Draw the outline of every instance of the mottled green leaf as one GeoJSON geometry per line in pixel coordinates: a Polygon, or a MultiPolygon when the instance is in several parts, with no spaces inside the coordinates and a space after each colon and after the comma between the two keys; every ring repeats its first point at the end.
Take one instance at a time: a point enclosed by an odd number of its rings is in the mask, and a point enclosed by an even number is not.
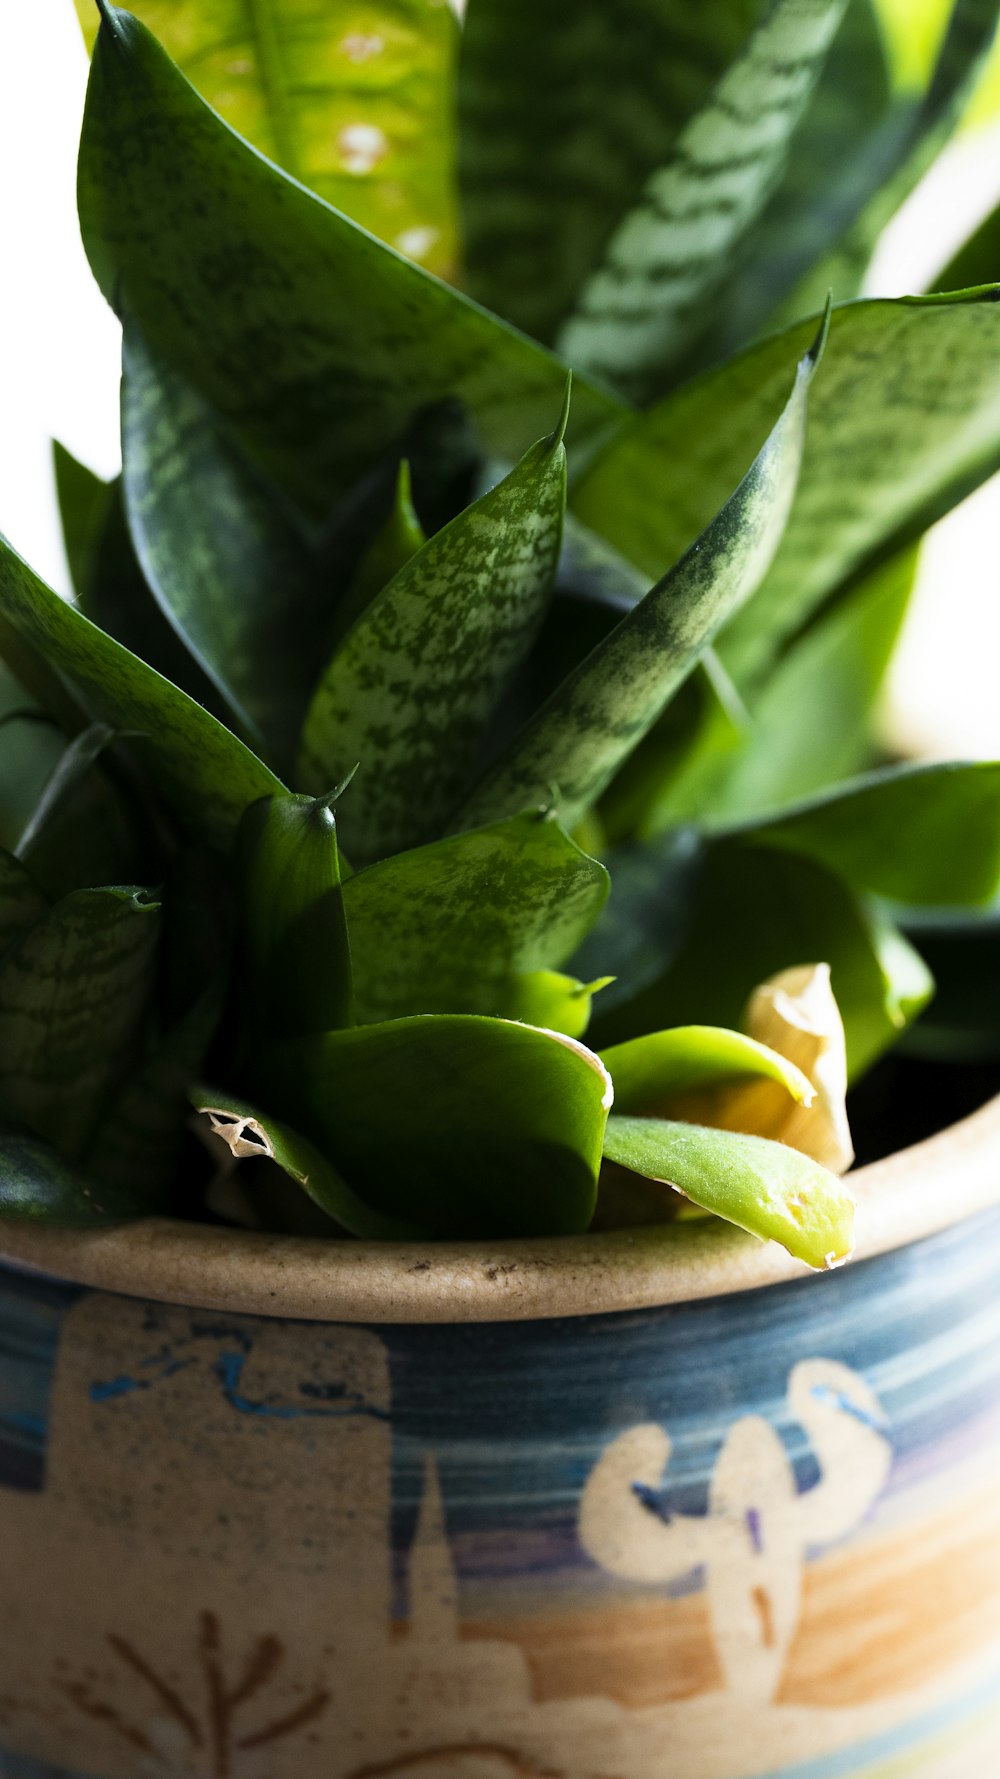
{"type": "Polygon", "coordinates": [[[650,174],[636,203],[616,226],[593,274],[588,278],[558,339],[559,349],[574,363],[637,401],[647,401],[660,392],[687,347],[704,331],[706,308],[714,304],[728,283],[731,256],[775,189],[784,167],[789,141],[811,93],[844,12],[846,0],[778,0],[722,76],[714,92],[679,135],[666,161],[650,174]]]}
{"type": "MultiPolygon", "coordinates": [[[[201,102],[144,27],[125,13],[109,7],[94,53],[80,158],[79,199],[85,246],[105,296],[140,325],[151,347],[201,394],[289,495],[320,519],[379,455],[397,443],[420,410],[449,396],[463,400],[489,449],[512,457],[528,429],[548,423],[566,378],[560,362],[358,228],[254,154],[201,102]]],[[[617,417],[616,404],[579,380],[571,432],[582,441],[617,417]]]]}
{"type": "Polygon", "coordinates": [[[141,739],[132,742],[185,825],[222,847],[228,843],[243,808],[258,797],[282,788],[267,768],[205,710],[88,621],[45,585],[4,539],[0,538],[0,615],[18,635],[74,681],[97,719],[121,729],[141,732],[141,739]]]}
{"type": "Polygon", "coordinates": [[[463,815],[467,823],[497,819],[541,796],[555,795],[562,820],[570,827],[592,806],[616,771],[659,716],[721,627],[757,588],[771,562],[785,526],[799,471],[805,426],[807,394],[819,350],[818,344],[800,360],[793,391],[742,481],[686,555],[615,628],[526,725],[472,797],[463,815]]]}
{"type": "MultiPolygon", "coordinates": [[[[781,183],[758,222],[748,232],[728,273],[725,302],[698,348],[700,361],[718,363],[759,335],[777,307],[808,269],[826,254],[857,210],[860,194],[868,189],[903,132],[910,102],[896,97],[891,88],[882,27],[871,0],[851,0],[837,32],[812,99],[793,134],[781,183]]],[[[803,302],[794,317],[816,306],[803,302]]]]}
{"type": "Polygon", "coordinates": [[[26,934],[31,927],[46,912],[47,902],[26,867],[9,852],[0,849],[0,957],[26,934]]]}
{"type": "Polygon", "coordinates": [[[342,777],[359,760],[360,770],[342,814],[344,847],[355,860],[378,858],[425,838],[449,815],[475,775],[482,735],[506,685],[532,644],[543,618],[559,553],[565,494],[566,467],[561,428],[531,448],[511,474],[435,536],[410,560],[363,612],[335,652],[312,700],[303,732],[299,771],[304,783],[317,791],[342,777]]]}
{"type": "Polygon", "coordinates": [[[761,815],[728,831],[752,833],[753,843],[778,847],[816,859],[860,888],[903,903],[948,905],[979,904],[992,901],[1000,890],[1000,763],[972,762],[890,767],[829,790],[772,817],[761,815]]]}
{"type": "Polygon", "coordinates": [[[799,1103],[808,1102],[813,1092],[809,1081],[792,1062],[766,1046],[738,1032],[711,1026],[681,1026],[638,1037],[600,1052],[614,1085],[616,1114],[649,1116],[668,1115],[671,1098],[695,1089],[745,1077],[759,1077],[779,1083],[799,1103]]]}
{"type": "Polygon", "coordinates": [[[255,749],[281,765],[291,760],[302,715],[314,677],[317,644],[329,632],[336,595],[323,559],[295,529],[276,498],[222,434],[202,399],[151,353],[137,328],[126,324],[123,363],[122,406],[123,484],[131,534],[142,570],[163,611],[255,749]]]}
{"type": "Polygon", "coordinates": [[[115,1087],[137,1041],[142,1037],[152,994],[160,929],[159,905],[138,889],[79,890],[63,899],[35,924],[0,963],[0,1118],[47,1140],[68,1159],[78,1159],[96,1129],[106,1098],[115,1087]]]}
{"type": "Polygon", "coordinates": [[[343,898],[336,823],[330,797],[323,799],[284,795],[262,799],[245,812],[237,835],[236,864],[246,962],[246,993],[257,1034],[280,1037],[325,1030],[350,1022],[353,1016],[351,959],[343,898]]]}
{"type": "Polygon", "coordinates": [[[197,1111],[207,1117],[211,1131],[225,1142],[236,1160],[266,1160],[276,1165],[343,1229],[362,1239],[412,1241],[428,1234],[418,1220],[383,1215],[357,1195],[321,1152],[293,1128],[222,1090],[206,1087],[194,1090],[190,1096],[197,1111]]]}
{"type": "MultiPolygon", "coordinates": [[[[627,1040],[637,1032],[700,1022],[738,1029],[749,994],[760,983],[792,965],[826,962],[831,966],[833,991],[844,1020],[851,1076],[855,1079],[897,1036],[928,1000],[934,985],[916,953],[894,929],[839,878],[811,858],[734,840],[706,846],[699,880],[687,906],[687,924],[655,978],[649,975],[630,1001],[622,992],[607,1012],[600,997],[595,1008],[595,1041],[601,1048],[627,1040]]],[[[655,934],[646,934],[646,945],[655,958],[655,934]]]]}
{"type": "Polygon", "coordinates": [[[113,1188],[66,1162],[45,1143],[19,1133],[0,1131],[0,1217],[55,1224],[66,1227],[86,1227],[123,1221],[147,1214],[150,1208],[141,1191],[134,1188],[113,1188]]]}
{"type": "Polygon", "coordinates": [[[703,817],[706,809],[715,807],[718,783],[745,753],[752,733],[750,714],[713,650],[707,650],[693,673],[611,783],[598,808],[611,845],[647,839],[677,825],[703,817]]]}
{"type": "Polygon", "coordinates": [[[269,1066],[281,1074],[288,1118],[317,1144],[358,1195],[383,1214],[420,1221],[437,1237],[471,1238],[576,1233],[586,1229],[592,1215],[611,1083],[596,1057],[577,1042],[513,1022],[443,1014],[364,1026],[298,1042],[281,1056],[273,1052],[269,1066]]]}
{"type": "MultiPolygon", "coordinates": [[[[443,124],[452,102],[458,33],[454,12],[443,0],[337,0],[336,6],[318,7],[310,0],[134,0],[133,8],[207,100],[234,129],[294,177],[398,249],[445,277],[453,270],[456,251],[453,138],[443,124]]],[[[98,12],[91,0],[75,0],[90,48],[97,36],[98,12]]]]}
{"type": "MultiPolygon", "coordinates": [[[[796,498],[776,559],[755,597],[719,641],[720,654],[741,687],[769,667],[777,650],[843,581],[899,550],[1000,466],[1000,308],[987,290],[954,298],[866,302],[834,309],[823,364],[810,395],[808,433],[796,498]]],[[[691,383],[630,424],[573,494],[577,514],[649,573],[661,574],[699,536],[784,403],[789,358],[806,348],[814,323],[807,320],[691,383]]]]}
{"type": "MultiPolygon", "coordinates": [[[[350,937],[358,1018],[362,1023],[428,1012],[503,1014],[526,1019],[531,1008],[527,995],[543,986],[516,981],[524,974],[552,970],[573,953],[597,918],[608,894],[608,873],[569,839],[551,815],[536,811],[399,854],[354,875],[344,885],[343,900],[350,937]]],[[[553,1023],[536,1017],[530,1023],[553,1023]]]]}
{"type": "Polygon", "coordinates": [[[673,1186],[693,1203],[765,1240],[776,1240],[796,1257],[817,1270],[838,1265],[850,1257],[854,1241],[854,1198],[849,1186],[798,1150],[765,1138],[656,1119],[611,1116],[605,1138],[605,1157],[629,1171],[673,1186]]]}
{"type": "Polygon", "coordinates": [[[682,127],[705,101],[714,82],[739,52],[763,8],[763,0],[719,0],[695,14],[684,0],[578,0],[571,11],[526,0],[467,0],[459,73],[459,162],[466,272],[472,294],[537,337],[550,340],[621,216],[636,200],[648,176],[662,163],[682,127]]]}

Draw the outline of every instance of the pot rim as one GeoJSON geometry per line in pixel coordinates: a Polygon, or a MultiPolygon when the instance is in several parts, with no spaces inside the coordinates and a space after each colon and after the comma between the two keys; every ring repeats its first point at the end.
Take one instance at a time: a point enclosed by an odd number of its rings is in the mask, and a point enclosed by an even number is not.
{"type": "MultiPolygon", "coordinates": [[[[215,1227],[166,1218],[154,1218],[90,1231],[11,1222],[0,1225],[0,1261],[73,1284],[201,1309],[330,1322],[399,1323],[465,1323],[549,1319],[651,1308],[737,1293],[816,1275],[774,1243],[764,1243],[725,1223],[693,1221],[573,1237],[454,1243],[374,1243],[295,1237],[215,1227]]],[[[857,1244],[851,1265],[929,1237],[1000,1203],[1000,1094],[964,1120],[851,1176],[858,1200],[857,1244]]]]}

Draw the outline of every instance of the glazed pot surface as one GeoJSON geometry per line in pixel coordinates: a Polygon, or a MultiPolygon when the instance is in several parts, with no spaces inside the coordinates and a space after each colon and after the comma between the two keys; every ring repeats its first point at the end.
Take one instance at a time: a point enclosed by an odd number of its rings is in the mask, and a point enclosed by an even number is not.
{"type": "Polygon", "coordinates": [[[943,1234],[826,1277],[692,1303],[592,1317],[445,1327],[339,1325],[193,1310],[3,1274],[0,1298],[0,1482],[5,1494],[0,1566],[0,1734],[8,1778],[390,1779],[972,1779],[998,1770],[1000,1739],[1000,1213],[988,1213],[943,1234]]]}

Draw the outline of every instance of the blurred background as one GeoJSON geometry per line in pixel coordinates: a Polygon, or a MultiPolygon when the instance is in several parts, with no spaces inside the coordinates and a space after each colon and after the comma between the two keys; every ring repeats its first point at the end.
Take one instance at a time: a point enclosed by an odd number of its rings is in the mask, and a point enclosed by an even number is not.
{"type": "MultiPolygon", "coordinates": [[[[74,195],[75,156],[88,66],[72,0],[1,0],[5,54],[0,76],[0,237],[4,243],[4,272],[0,287],[0,527],[53,585],[67,592],[68,576],[59,533],[50,456],[53,436],[105,478],[119,468],[117,397],[119,341],[117,324],[95,288],[78,239],[74,195]]],[[[1000,650],[1000,479],[988,485],[933,531],[924,549],[918,588],[887,692],[882,724],[891,745],[919,754],[1000,757],[1000,705],[995,668],[1000,650]]],[[[887,230],[869,280],[870,294],[897,295],[924,289],[934,272],[1000,199],[1000,51],[973,98],[960,135],[887,230]]],[[[934,57],[950,0],[878,0],[899,86],[920,85],[934,57]]]]}

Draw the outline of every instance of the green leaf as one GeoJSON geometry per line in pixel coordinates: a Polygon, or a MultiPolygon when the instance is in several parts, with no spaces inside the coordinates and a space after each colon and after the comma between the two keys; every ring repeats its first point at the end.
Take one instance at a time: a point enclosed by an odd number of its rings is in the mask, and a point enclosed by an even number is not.
{"type": "Polygon", "coordinates": [[[945,292],[969,289],[978,285],[1000,283],[1000,206],[992,211],[929,284],[932,290],[945,292]]]}
{"type": "Polygon", "coordinates": [[[797,1150],[765,1138],[654,1119],[612,1116],[608,1121],[604,1156],[631,1172],[672,1185],[693,1203],[763,1239],[778,1241],[796,1258],[818,1270],[838,1265],[850,1257],[854,1239],[854,1197],[846,1183],[797,1150]]]}
{"type": "Polygon", "coordinates": [[[76,890],[39,919],[0,963],[0,1118],[45,1139],[68,1160],[79,1159],[96,1129],[106,1099],[118,1083],[137,1042],[142,1041],[153,989],[160,928],[159,905],[137,889],[76,890]]]}
{"type": "MultiPolygon", "coordinates": [[[[402,259],[259,158],[204,105],[141,24],[109,6],[94,54],[80,157],[79,196],[82,229],[91,264],[108,300],[141,326],[151,348],[191,384],[291,498],[322,520],[337,500],[404,432],[421,408],[450,396],[463,400],[489,449],[511,458],[528,429],[545,426],[566,382],[561,363],[411,263],[402,259]]],[[[571,434],[582,441],[615,420],[621,409],[580,379],[571,434]]]]}
{"type": "Polygon", "coordinates": [[[146,1215],[150,1207],[139,1190],[109,1187],[69,1164],[46,1144],[19,1133],[0,1131],[0,1218],[34,1221],[69,1227],[84,1227],[118,1222],[146,1215]]]}
{"type": "Polygon", "coordinates": [[[686,121],[703,105],[715,81],[737,55],[762,10],[762,0],[717,0],[694,16],[684,0],[636,0],[610,7],[604,0],[578,0],[571,13],[523,0],[467,0],[459,69],[459,162],[466,272],[472,295],[538,338],[550,339],[623,213],[635,203],[648,176],[662,163],[686,121]]]}
{"type": "Polygon", "coordinates": [[[9,852],[0,849],[0,958],[31,929],[46,911],[47,903],[25,866],[9,852]]]}
{"type": "Polygon", "coordinates": [[[247,969],[246,991],[256,1032],[276,1038],[329,1029],[353,1020],[351,959],[342,889],[336,822],[331,805],[336,792],[323,799],[287,795],[264,798],[246,810],[237,835],[236,862],[247,969]]]}
{"type": "Polygon", "coordinates": [[[53,464],[63,537],[73,588],[78,599],[84,599],[93,580],[100,540],[106,524],[109,505],[112,499],[112,485],[105,482],[79,461],[58,441],[53,441],[53,464]]]}
{"type": "MultiPolygon", "coordinates": [[[[897,552],[1000,467],[1000,307],[983,290],[957,297],[855,303],[833,311],[823,366],[810,394],[808,435],[796,497],[780,549],[757,594],[719,641],[720,654],[742,689],[769,668],[777,651],[837,587],[897,552]]],[[[806,348],[815,323],[806,321],[697,379],[629,425],[588,474],[572,498],[577,515],[650,573],[660,574],[688,548],[707,524],[786,399],[787,363],[806,348]]]]}
{"type": "Polygon", "coordinates": [[[638,1037],[601,1052],[601,1060],[613,1079],[616,1113],[657,1116],[666,1111],[673,1096],[703,1087],[746,1077],[759,1077],[778,1082],[797,1103],[806,1103],[814,1096],[810,1082],[794,1064],[768,1047],[736,1031],[710,1026],[681,1026],[638,1037]]]}
{"type": "Polygon", "coordinates": [[[405,458],[400,461],[392,505],[361,558],[348,595],[337,613],[337,640],[342,637],[382,590],[407,564],[426,542],[427,538],[413,505],[410,464],[405,458]]]}
{"type": "Polygon", "coordinates": [[[443,1015],[400,1020],[331,1033],[272,1052],[266,1067],[280,1075],[290,1120],[313,1140],[365,1202],[388,1216],[419,1219],[436,1237],[467,1238],[568,1234],[585,1231],[592,1216],[611,1083],[597,1058],[579,1043],[517,1023],[472,1017],[443,1015]]]}
{"type": "Polygon", "coordinates": [[[609,985],[614,978],[600,977],[587,984],[565,973],[541,970],[511,978],[505,1002],[498,1010],[501,1016],[573,1038],[581,1038],[589,1026],[594,996],[609,985]]]}
{"type": "MultiPolygon", "coordinates": [[[[452,102],[458,32],[453,10],[436,0],[343,0],[331,8],[318,8],[307,0],[156,0],[134,0],[134,9],[208,101],[236,131],[303,184],[439,275],[451,273],[456,255],[453,141],[443,123],[452,102]]],[[[76,0],[89,47],[97,36],[98,14],[92,0],[76,0]]]]}
{"type": "MultiPolygon", "coordinates": [[[[585,978],[605,969],[615,977],[598,1003],[602,1030],[608,1017],[619,1005],[632,1003],[641,991],[658,980],[678,956],[686,938],[698,890],[703,857],[703,841],[692,826],[673,829],[649,843],[625,845],[611,853],[612,894],[598,922],[571,961],[574,971],[585,978]]],[[[663,1023],[641,1019],[630,1026],[627,1035],[633,1035],[637,1025],[663,1023]]]]}
{"type": "Polygon", "coordinates": [[[295,530],[276,499],[223,436],[202,399],[151,353],[137,328],[126,323],[123,364],[122,405],[123,482],[130,530],[143,572],[164,613],[257,751],[290,762],[314,674],[317,643],[329,629],[332,602],[326,565],[295,530]]]}
{"type": "Polygon", "coordinates": [[[783,319],[790,321],[822,301],[831,288],[838,300],[855,295],[861,287],[867,266],[881,233],[939,155],[958,124],[995,39],[999,9],[996,0],[954,0],[941,49],[927,89],[906,107],[898,106],[867,152],[845,168],[840,183],[841,239],[800,280],[785,305],[783,319]]]}
{"type": "Polygon", "coordinates": [[[142,732],[133,745],[185,826],[223,847],[229,842],[242,810],[256,798],[282,788],[267,768],[198,704],[101,631],[46,586],[0,536],[0,617],[53,667],[72,678],[96,718],[118,729],[142,732]]]}
{"type": "Polygon", "coordinates": [[[463,814],[466,824],[496,819],[555,791],[561,817],[569,828],[592,806],[618,769],[659,716],[721,627],[757,588],[771,562],[785,526],[798,475],[804,437],[807,395],[823,336],[800,360],[793,391],[742,481],[687,554],[614,629],[527,724],[475,792],[463,814]]]}
{"type": "Polygon", "coordinates": [[[774,846],[811,857],[843,876],[852,884],[889,899],[911,904],[972,905],[991,902],[1000,890],[1000,762],[952,763],[889,767],[829,790],[785,811],[728,827],[728,833],[744,833],[758,845],[774,846]]]}
{"type": "Polygon", "coordinates": [[[15,850],[18,857],[24,860],[37,845],[44,831],[69,794],[77,792],[83,780],[102,753],[115,740],[115,732],[103,724],[94,724],[69,743],[45,784],[33,811],[20,836],[15,850]]]}
{"type": "MultiPolygon", "coordinates": [[[[350,935],[358,1019],[363,1023],[421,1013],[479,1013],[529,1017],[528,986],[515,980],[523,975],[552,970],[574,952],[596,920],[608,895],[609,879],[604,867],[581,851],[551,815],[533,812],[396,855],[357,874],[344,884],[343,901],[350,935]]],[[[536,1017],[528,1023],[548,1024],[552,1021],[536,1017]]]]}
{"type": "Polygon", "coordinates": [[[104,484],[56,442],[54,453],[63,534],[78,608],[92,622],[219,717],[224,708],[213,687],[158,606],[138,564],[126,522],[121,477],[104,484]]]}
{"type": "MultiPolygon", "coordinates": [[[[851,0],[831,47],[811,101],[792,136],[783,177],[764,213],[748,232],[729,271],[725,305],[699,343],[698,354],[701,362],[719,363],[760,334],[777,307],[809,269],[834,245],[890,153],[890,147],[902,134],[909,103],[893,101],[882,26],[871,0],[851,0]]],[[[795,317],[816,304],[806,302],[796,311],[795,317]]]]}
{"type": "MultiPolygon", "coordinates": [[[[855,1079],[899,1034],[928,1001],[934,986],[919,957],[896,930],[831,871],[809,858],[735,839],[715,842],[704,849],[700,877],[686,907],[687,922],[679,933],[667,930],[663,962],[655,975],[658,929],[638,930],[633,941],[647,965],[630,1000],[617,984],[595,1011],[596,1043],[602,1047],[629,1039],[635,1032],[698,1022],[738,1029],[749,994],[757,985],[791,965],[826,962],[831,966],[833,991],[845,1023],[850,1074],[855,1079]]],[[[618,968],[612,954],[607,968],[618,968]]]]}
{"type": "Polygon", "coordinates": [[[916,912],[905,919],[907,932],[935,979],[935,994],[932,1002],[914,1026],[904,1034],[903,1045],[907,1054],[961,1064],[1000,1060],[1000,922],[994,910],[990,915],[922,921],[916,912]]]}
{"type": "Polygon", "coordinates": [[[564,415],[558,432],[532,447],[511,474],[435,536],[402,569],[362,613],[333,656],[310,705],[302,737],[299,776],[314,790],[341,777],[360,759],[360,772],[343,814],[345,847],[354,859],[376,859],[426,838],[454,808],[474,777],[483,733],[506,685],[529,650],[543,618],[559,554],[565,495],[564,415]]]}
{"type": "Polygon", "coordinates": [[[362,1239],[407,1241],[420,1240],[428,1233],[418,1221],[382,1215],[356,1194],[321,1152],[293,1128],[226,1092],[203,1086],[193,1091],[190,1098],[197,1111],[209,1119],[212,1132],[227,1144],[236,1160],[263,1160],[272,1162],[309,1195],[326,1214],[349,1233],[362,1239]]]}
{"type": "Polygon", "coordinates": [[[808,100],[845,9],[846,0],[778,0],[722,76],[713,94],[680,133],[667,159],[651,173],[637,202],[616,226],[557,341],[567,359],[640,403],[658,395],[687,347],[704,331],[706,313],[727,287],[731,257],[772,194],[784,168],[790,139],[808,100]]]}
{"type": "Polygon", "coordinates": [[[913,590],[919,551],[910,546],[834,601],[779,660],[754,697],[751,716],[740,738],[743,744],[701,803],[701,814],[739,818],[805,796],[873,765],[878,751],[874,720],[875,708],[913,590]]]}

